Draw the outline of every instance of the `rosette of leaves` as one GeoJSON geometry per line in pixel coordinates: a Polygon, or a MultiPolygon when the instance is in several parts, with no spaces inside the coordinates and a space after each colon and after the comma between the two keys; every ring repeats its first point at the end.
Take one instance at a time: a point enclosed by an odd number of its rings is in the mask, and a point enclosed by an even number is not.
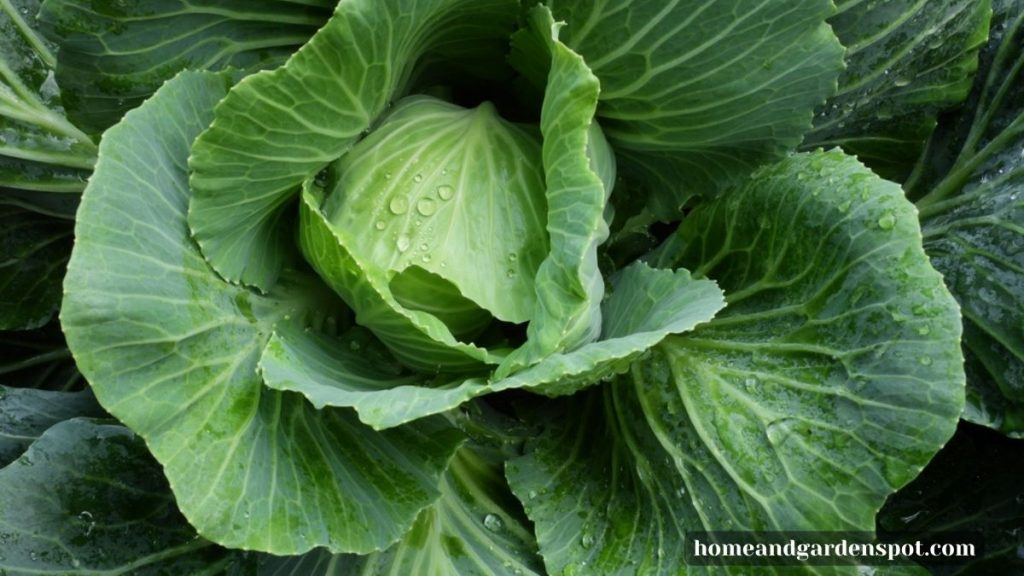
{"type": "Polygon", "coordinates": [[[106,133],[79,212],[61,319],[74,358],[104,408],[142,438],[163,471],[185,521],[220,546],[302,557],[266,561],[267,570],[433,573],[682,573],[682,535],[696,529],[871,530],[884,497],[912,479],[951,434],[964,403],[959,310],[922,249],[917,215],[900,190],[839,151],[792,154],[841,74],[843,50],[828,24],[832,4],[815,0],[518,4],[510,0],[430,0],[421,2],[340,2],[329,21],[280,68],[259,73],[183,71],[106,133]],[[706,192],[663,246],[644,260],[602,270],[598,255],[616,215],[610,200],[632,186],[672,207],[696,188],[706,192]],[[527,433],[478,432],[492,427],[489,409],[528,422],[527,433]],[[778,54],[767,64],[751,54],[778,54]]]}

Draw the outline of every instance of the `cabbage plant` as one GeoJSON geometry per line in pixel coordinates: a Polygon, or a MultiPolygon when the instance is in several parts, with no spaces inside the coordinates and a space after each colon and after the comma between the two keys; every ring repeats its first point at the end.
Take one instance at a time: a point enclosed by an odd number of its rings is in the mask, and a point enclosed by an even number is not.
{"type": "MultiPolygon", "coordinates": [[[[54,45],[44,80],[64,91],[32,120],[1,112],[35,130],[63,130],[81,156],[13,154],[11,158],[60,175],[92,171],[78,207],[59,316],[69,352],[93,394],[14,390],[0,397],[12,414],[52,414],[13,422],[32,443],[1,444],[0,529],[17,543],[0,563],[10,573],[461,574],[686,574],[684,536],[695,531],[872,531],[885,500],[916,478],[964,418],[1020,435],[1020,210],[1016,189],[1020,4],[1009,0],[866,3],[828,0],[710,1],[485,0],[208,2],[47,0],[23,3],[39,20],[10,16],[29,53],[54,45]],[[59,461],[59,492],[44,502],[16,501],[59,461]],[[31,530],[2,518],[34,518],[31,530]]],[[[26,185],[7,220],[40,204],[26,185]]],[[[864,570],[848,567],[805,567],[829,573],[864,570]]],[[[46,323],[52,302],[29,327],[46,323]]]]}

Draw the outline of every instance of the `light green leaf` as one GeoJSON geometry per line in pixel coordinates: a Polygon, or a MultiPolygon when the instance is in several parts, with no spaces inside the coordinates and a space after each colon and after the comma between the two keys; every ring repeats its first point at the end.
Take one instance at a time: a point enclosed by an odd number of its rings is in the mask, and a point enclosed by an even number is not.
{"type": "Polygon", "coordinates": [[[531,367],[506,378],[487,382],[486,378],[434,377],[400,374],[388,360],[388,355],[373,347],[376,343],[357,332],[335,339],[281,324],[259,360],[261,370],[268,387],[302,393],[316,406],[343,406],[355,408],[363,422],[377,429],[389,428],[422,417],[447,411],[483,394],[521,388],[552,396],[569,394],[626,370],[634,359],[671,333],[682,333],[711,318],[724,304],[721,291],[710,280],[692,280],[686,271],[652,270],[642,263],[626,269],[613,280],[614,291],[604,305],[605,317],[602,340],[583,346],[572,353],[556,353],[531,367]]]}
{"type": "Polygon", "coordinates": [[[25,330],[39,327],[47,323],[59,307],[61,296],[61,283],[72,241],[72,229],[69,224],[19,208],[0,204],[0,330],[25,330]]]}
{"type": "Polygon", "coordinates": [[[104,413],[95,400],[91,392],[85,390],[77,392],[60,392],[6,387],[0,385],[0,468],[9,464],[24,452],[32,442],[53,425],[63,421],[80,416],[93,417],[103,417],[104,413]]]}
{"type": "MultiPolygon", "coordinates": [[[[541,164],[541,145],[535,130],[503,120],[490,101],[469,109],[427,96],[414,96],[399,101],[385,119],[330,168],[337,178],[329,178],[326,185],[329,195],[323,209],[340,239],[365,262],[392,275],[412,268],[426,271],[451,283],[460,295],[500,320],[513,323],[529,322],[535,307],[534,276],[548,249],[544,179],[541,164]]],[[[434,308],[449,308],[435,300],[434,308]]]]}
{"type": "Polygon", "coordinates": [[[0,471],[0,573],[49,575],[130,574],[139,576],[212,574],[224,569],[235,560],[234,555],[196,537],[194,530],[177,510],[160,468],[147,452],[144,442],[125,427],[97,423],[83,418],[61,422],[45,432],[18,460],[0,471]]]}
{"type": "Polygon", "coordinates": [[[129,3],[118,0],[44,0],[38,16],[41,30],[59,49],[56,78],[62,90],[62,100],[70,118],[79,126],[92,133],[99,133],[118,121],[126,111],[139,105],[164,82],[183,69],[221,70],[228,66],[249,71],[274,67],[282,63],[327,21],[336,2],[331,0],[141,0],[129,3]]]}
{"type": "Polygon", "coordinates": [[[912,479],[953,433],[964,398],[958,308],[923,252],[915,211],[896,185],[881,180],[851,158],[832,152],[797,156],[757,172],[751,181],[692,211],[679,230],[681,248],[661,263],[685,266],[720,282],[729,305],[717,317],[687,334],[667,337],[645,360],[634,363],[628,377],[560,405],[572,416],[541,415],[551,428],[508,467],[510,484],[536,525],[538,540],[549,572],[669,574],[682,573],[683,535],[687,530],[749,530],[870,531],[886,497],[912,479]]]}
{"type": "Polygon", "coordinates": [[[407,308],[400,303],[390,289],[387,273],[380,268],[363,261],[360,255],[350,251],[335,227],[330,224],[321,210],[323,191],[311,178],[305,183],[300,206],[299,244],[307,260],[334,291],[345,299],[356,312],[357,323],[373,331],[402,363],[415,369],[430,373],[442,371],[459,372],[479,370],[487,364],[496,364],[498,359],[485,349],[457,340],[442,320],[430,312],[407,308]]]}
{"type": "Polygon", "coordinates": [[[881,2],[863,2],[859,0],[837,0],[838,13],[828,20],[846,50],[847,67],[839,81],[839,92],[817,111],[814,128],[805,139],[803,148],[841,146],[884,177],[898,181],[905,179],[919,156],[929,135],[935,127],[937,114],[962,102],[968,95],[978,63],[978,51],[988,37],[991,0],[900,0],[881,2]]]}
{"type": "Polygon", "coordinates": [[[518,9],[513,0],[428,0],[413,2],[356,0],[340,2],[332,19],[280,69],[251,76],[239,84],[216,110],[216,120],[195,144],[190,162],[194,192],[189,222],[205,256],[219,273],[230,280],[269,290],[288,258],[292,235],[281,210],[305,179],[342,155],[384,112],[388,104],[403,94],[419,58],[442,46],[445,52],[470,54],[508,36],[518,9]]]}
{"type": "Polygon", "coordinates": [[[471,444],[458,451],[441,485],[442,495],[435,504],[423,511],[410,531],[400,542],[385,551],[364,556],[331,556],[321,552],[295,558],[274,558],[261,563],[258,576],[383,576],[403,574],[422,576],[491,576],[499,574],[537,576],[544,574],[531,526],[523,514],[521,506],[509,490],[503,474],[504,459],[494,450],[471,444]]]}
{"type": "Polygon", "coordinates": [[[777,159],[797,146],[811,125],[813,110],[836,90],[836,79],[842,68],[842,48],[825,21],[834,9],[829,0],[636,0],[625,2],[554,0],[549,3],[556,18],[568,22],[562,33],[563,42],[583,56],[602,84],[598,118],[622,161],[622,170],[631,178],[644,181],[665,170],[673,176],[654,180],[672,182],[671,189],[648,188],[655,205],[673,208],[660,215],[679,219],[678,207],[691,195],[712,193],[748,175],[756,166],[777,159]]]}
{"type": "Polygon", "coordinates": [[[376,429],[386,429],[426,416],[442,413],[485,391],[485,379],[444,377],[430,378],[420,375],[401,374],[387,352],[373,349],[379,344],[359,333],[349,334],[342,340],[281,325],[267,345],[260,360],[259,367],[267,387],[301,393],[316,407],[333,406],[354,408],[362,422],[376,429]]]}
{"type": "Polygon", "coordinates": [[[964,314],[964,348],[970,367],[969,403],[963,417],[1015,436],[1024,436],[1024,157],[1020,154],[1024,146],[1024,48],[1024,1],[996,0],[993,21],[993,37],[982,53],[982,65],[972,95],[961,113],[945,119],[907,187],[920,212],[926,250],[960,304],[964,314]]]}
{"type": "Polygon", "coordinates": [[[686,332],[711,319],[725,304],[721,290],[710,280],[694,280],[686,270],[654,270],[641,262],[625,269],[611,279],[612,291],[602,307],[603,326],[600,340],[582,346],[571,352],[552,354],[533,366],[491,384],[491,392],[519,388],[550,396],[566,395],[625,371],[638,356],[660,342],[669,334],[686,332]]]}
{"type": "Polygon", "coordinates": [[[38,0],[0,0],[0,195],[4,188],[65,193],[81,191],[95,159],[96,147],[84,133],[68,121],[60,104],[60,92],[54,77],[55,47],[44,39],[36,28],[35,17],[39,4],[38,0]]]}
{"type": "Polygon", "coordinates": [[[498,369],[498,378],[535,363],[553,353],[567,352],[598,337],[601,325],[600,306],[605,286],[597,262],[597,247],[609,236],[604,214],[614,175],[606,165],[614,162],[611,150],[593,118],[601,85],[583,59],[559,40],[559,28],[547,7],[539,6],[530,11],[528,33],[532,35],[534,44],[545,46],[550,62],[540,124],[543,141],[542,155],[547,189],[549,252],[534,278],[538,304],[529,325],[527,343],[508,357],[498,369]],[[612,179],[602,182],[601,174],[612,179]]]}
{"type": "Polygon", "coordinates": [[[370,552],[399,539],[421,510],[438,496],[437,484],[462,435],[440,419],[425,420],[380,434],[359,423],[351,411],[339,409],[316,410],[298,395],[266,389],[256,373],[258,359],[276,323],[329,314],[335,302],[325,296],[327,289],[307,277],[289,271],[270,295],[258,295],[225,282],[209,267],[189,235],[186,219],[189,194],[186,160],[193,139],[213,120],[213,108],[232,84],[229,75],[185,71],[104,135],[97,169],[83,198],[76,227],[76,243],[65,282],[66,294],[61,319],[70,347],[102,406],[144,438],[166,473],[181,511],[204,537],[224,545],[294,555],[322,545],[333,551],[370,552]]]}

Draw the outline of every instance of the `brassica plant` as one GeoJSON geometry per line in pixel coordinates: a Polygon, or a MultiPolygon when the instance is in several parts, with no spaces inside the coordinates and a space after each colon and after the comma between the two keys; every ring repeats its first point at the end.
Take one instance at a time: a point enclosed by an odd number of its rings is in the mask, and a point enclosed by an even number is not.
{"type": "MultiPolygon", "coordinates": [[[[936,483],[984,425],[1015,439],[1024,434],[1024,200],[1020,200],[1024,2],[1013,0],[623,0],[247,0],[0,0],[0,269],[12,271],[0,284],[0,327],[10,350],[0,354],[0,519],[0,574],[528,574],[865,573],[867,566],[697,567],[685,564],[684,537],[693,532],[860,532],[937,529],[957,518],[906,510],[957,497],[957,483],[936,483]],[[964,418],[957,440],[923,474],[964,418]]],[[[965,512],[971,530],[1001,530],[1024,518],[1004,497],[1014,484],[997,465],[986,476],[999,525],[965,512]]],[[[1014,566],[1013,539],[1003,536],[979,569],[1014,566]]],[[[1017,440],[996,438],[992,453],[1019,454],[1017,440]]]]}

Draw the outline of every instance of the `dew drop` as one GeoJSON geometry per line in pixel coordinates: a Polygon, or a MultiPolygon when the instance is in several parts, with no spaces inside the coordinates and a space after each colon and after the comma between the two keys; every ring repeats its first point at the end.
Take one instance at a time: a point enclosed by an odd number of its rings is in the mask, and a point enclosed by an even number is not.
{"type": "Polygon", "coordinates": [[[584,533],[581,539],[581,545],[585,548],[591,548],[594,543],[594,536],[588,533],[584,533]]]}
{"type": "Polygon", "coordinates": [[[428,254],[424,255],[421,258],[424,263],[429,263],[431,260],[432,259],[430,255],[428,254]]]}
{"type": "Polygon", "coordinates": [[[503,526],[503,523],[500,517],[494,514],[488,514],[484,517],[483,522],[484,526],[489,530],[493,532],[497,532],[501,530],[503,526]]]}
{"type": "Polygon", "coordinates": [[[926,325],[922,326],[917,329],[917,333],[922,336],[927,335],[930,333],[930,327],[926,325]]]}
{"type": "Polygon", "coordinates": [[[405,214],[408,210],[408,200],[404,197],[399,196],[392,199],[389,204],[389,209],[393,214],[398,215],[405,214]]]}
{"type": "Polygon", "coordinates": [[[410,240],[406,235],[402,235],[398,237],[396,242],[396,246],[399,252],[405,252],[409,249],[410,245],[410,240]]]}
{"type": "Polygon", "coordinates": [[[436,211],[436,204],[434,200],[429,198],[422,198],[417,201],[416,208],[418,213],[424,216],[432,216],[436,211]]]}
{"type": "Polygon", "coordinates": [[[528,494],[528,498],[532,500],[533,499],[537,498],[538,494],[536,490],[530,490],[528,494]]]}
{"type": "Polygon", "coordinates": [[[437,193],[439,197],[443,200],[447,200],[451,199],[454,195],[454,187],[447,185],[442,185],[437,188],[437,193]]]}
{"type": "Polygon", "coordinates": [[[413,178],[414,182],[418,183],[422,182],[423,178],[422,174],[416,174],[413,178]]]}
{"type": "Polygon", "coordinates": [[[919,359],[920,364],[927,366],[932,364],[932,360],[930,356],[924,355],[926,356],[921,356],[919,359]]]}
{"type": "Polygon", "coordinates": [[[419,245],[419,250],[422,251],[426,251],[430,248],[429,247],[426,243],[423,243],[419,245]]]}
{"type": "Polygon", "coordinates": [[[516,262],[518,258],[518,255],[514,253],[509,253],[508,258],[509,262],[516,262]]]}
{"type": "Polygon", "coordinates": [[[513,278],[517,275],[516,274],[515,270],[511,269],[510,269],[506,271],[506,276],[509,278],[513,278]]]}
{"type": "Polygon", "coordinates": [[[386,227],[386,223],[382,220],[378,220],[375,224],[375,228],[378,230],[382,230],[386,227]]]}
{"type": "Polygon", "coordinates": [[[389,172],[385,172],[384,177],[385,180],[390,180],[392,177],[391,173],[389,172]]]}
{"type": "Polygon", "coordinates": [[[880,229],[885,230],[891,230],[894,226],[896,221],[895,216],[891,213],[887,213],[879,218],[877,222],[880,229]]]}

